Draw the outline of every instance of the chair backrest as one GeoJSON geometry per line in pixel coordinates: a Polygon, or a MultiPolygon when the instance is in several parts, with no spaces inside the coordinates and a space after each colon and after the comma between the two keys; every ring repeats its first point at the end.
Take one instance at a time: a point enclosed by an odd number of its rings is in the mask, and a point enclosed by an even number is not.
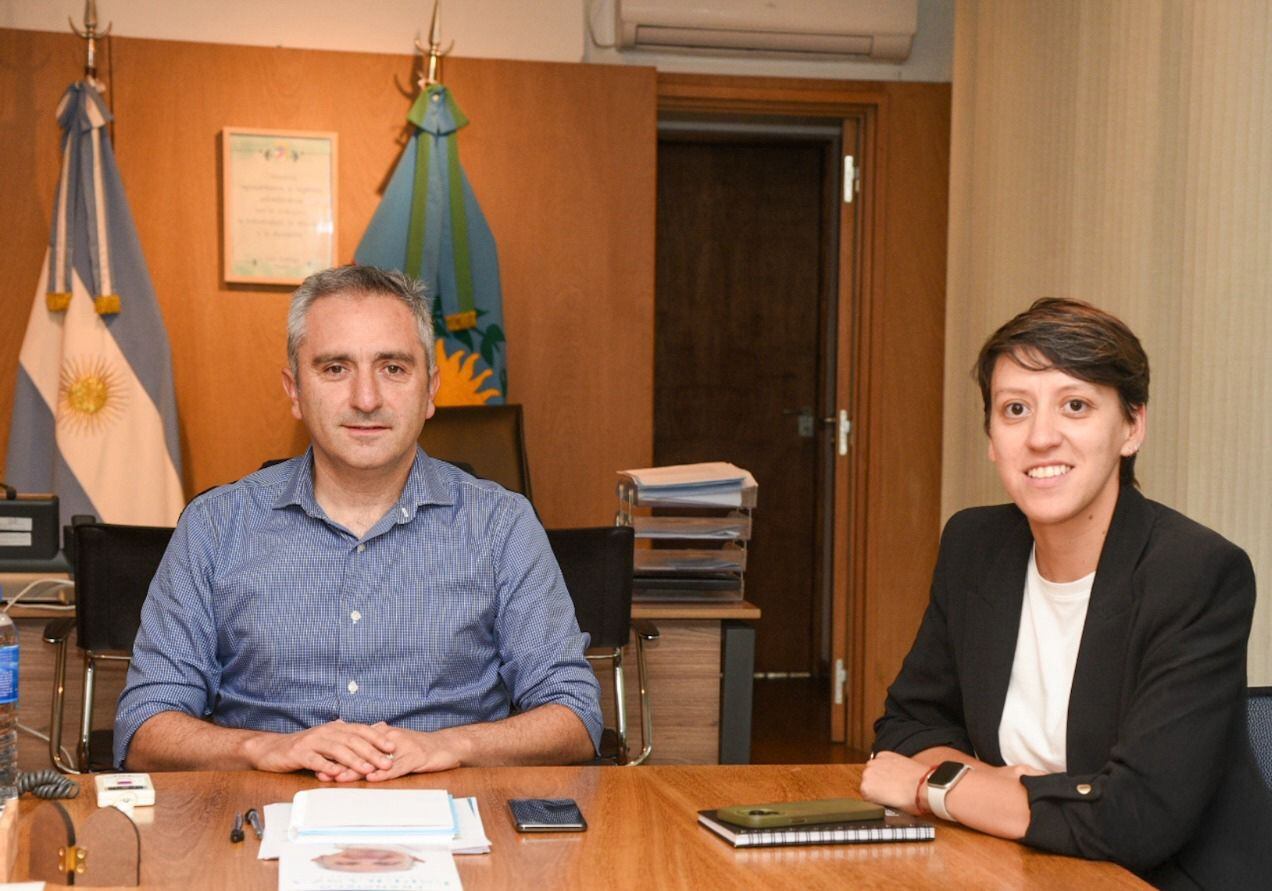
{"type": "Polygon", "coordinates": [[[440,407],[424,425],[419,441],[424,450],[432,457],[472,467],[476,476],[496,482],[510,490],[531,498],[531,483],[524,439],[522,406],[516,404],[440,407]]]}
{"type": "Polygon", "coordinates": [[[78,645],[83,649],[97,651],[131,651],[140,621],[141,609],[148,590],[174,530],[167,527],[151,527],[90,523],[75,526],[75,578],[78,645]]]}
{"type": "Polygon", "coordinates": [[[1265,782],[1272,790],[1272,687],[1265,686],[1248,688],[1247,711],[1247,718],[1252,749],[1265,782]]]}
{"type": "Polygon", "coordinates": [[[547,530],[548,538],[573,601],[580,629],[591,635],[591,647],[624,647],[629,641],[631,607],[634,530],[626,525],[582,528],[547,530]]]}

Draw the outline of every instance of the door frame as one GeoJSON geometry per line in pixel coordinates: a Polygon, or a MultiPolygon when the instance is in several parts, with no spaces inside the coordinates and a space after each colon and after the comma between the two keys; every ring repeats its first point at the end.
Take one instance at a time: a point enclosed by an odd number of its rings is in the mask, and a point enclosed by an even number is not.
{"type": "Polygon", "coordinates": [[[846,474],[836,479],[834,565],[849,569],[835,574],[832,607],[831,666],[832,684],[836,659],[843,659],[846,675],[842,705],[832,706],[831,738],[863,751],[873,739],[872,725],[924,607],[939,534],[941,423],[939,403],[943,371],[945,225],[948,208],[949,86],[658,73],[658,113],[742,114],[859,119],[861,155],[857,238],[840,225],[839,354],[849,353],[851,381],[847,401],[853,426],[846,474]],[[897,372],[898,358],[884,348],[906,337],[917,313],[938,323],[914,339],[924,394],[936,393],[935,418],[906,419],[886,404],[905,383],[897,372]],[[944,163],[927,166],[923,186],[910,189],[889,176],[890,149],[895,145],[910,163],[913,150],[935,152],[944,163]],[[902,246],[909,207],[920,196],[931,205],[924,209],[917,274],[894,275],[906,281],[889,284],[889,276],[911,261],[902,246]],[[910,151],[892,136],[922,136],[924,144],[910,151]],[[913,453],[897,446],[898,436],[923,442],[913,453]],[[915,484],[895,492],[894,480],[913,476],[915,484]],[[916,305],[897,310],[888,301],[908,298],[916,305]],[[889,245],[889,223],[898,235],[889,245]]]}

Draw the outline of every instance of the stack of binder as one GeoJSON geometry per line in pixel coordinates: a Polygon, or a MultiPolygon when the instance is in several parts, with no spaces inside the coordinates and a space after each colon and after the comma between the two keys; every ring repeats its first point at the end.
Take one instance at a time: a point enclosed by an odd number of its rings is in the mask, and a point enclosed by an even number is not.
{"type": "Polygon", "coordinates": [[[757,496],[757,482],[749,472],[724,461],[620,471],[616,523],[633,527],[636,538],[633,599],[711,602],[741,600],[744,594],[747,550],[757,496]]]}

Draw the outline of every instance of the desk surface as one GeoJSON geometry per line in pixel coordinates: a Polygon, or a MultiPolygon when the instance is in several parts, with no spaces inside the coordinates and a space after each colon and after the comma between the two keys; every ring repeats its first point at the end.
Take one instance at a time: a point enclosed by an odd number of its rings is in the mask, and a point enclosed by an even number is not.
{"type": "Polygon", "coordinates": [[[633,602],[631,613],[633,619],[743,620],[754,621],[761,617],[761,610],[749,601],[741,601],[722,603],[705,603],[666,601],[647,601],[633,602]]]}
{"type": "MultiPolygon", "coordinates": [[[[445,788],[455,795],[476,795],[492,845],[491,854],[456,856],[464,888],[570,888],[607,886],[615,889],[716,888],[836,888],[1045,889],[1148,888],[1135,877],[1116,866],[1049,855],[942,823],[935,842],[796,847],[736,850],[696,824],[696,811],[734,803],[857,795],[861,765],[749,766],[512,768],[466,769],[396,781],[392,787],[445,788]],[[511,797],[575,797],[591,826],[584,834],[518,835],[513,828],[504,802],[511,797]]],[[[277,863],[256,861],[257,840],[231,845],[227,838],[234,812],[289,798],[298,790],[319,785],[311,776],[250,773],[154,774],[159,803],[152,809],[138,809],[144,887],[276,889],[277,863]]],[[[69,803],[78,821],[96,804],[90,778],[80,798],[69,803]]],[[[19,857],[15,879],[26,875],[25,853],[19,857]]],[[[33,803],[23,801],[22,820],[27,822],[33,803]]]]}

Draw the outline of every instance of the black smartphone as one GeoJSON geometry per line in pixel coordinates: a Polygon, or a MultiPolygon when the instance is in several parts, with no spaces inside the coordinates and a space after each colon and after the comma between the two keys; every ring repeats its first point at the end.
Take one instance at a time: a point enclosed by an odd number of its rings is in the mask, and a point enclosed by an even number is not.
{"type": "Polygon", "coordinates": [[[541,832],[584,831],[588,826],[574,799],[512,799],[508,801],[518,832],[541,832]]]}

